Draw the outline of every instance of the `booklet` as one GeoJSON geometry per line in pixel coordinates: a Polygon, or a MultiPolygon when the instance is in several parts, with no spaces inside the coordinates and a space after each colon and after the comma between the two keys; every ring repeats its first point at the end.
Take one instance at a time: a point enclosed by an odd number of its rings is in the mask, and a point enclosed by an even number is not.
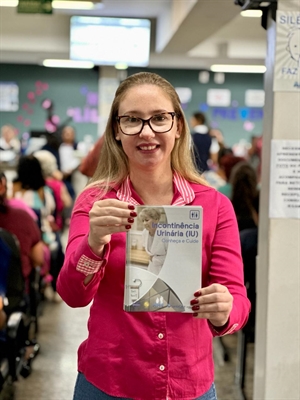
{"type": "Polygon", "coordinates": [[[124,310],[130,312],[193,312],[190,305],[193,295],[201,286],[202,248],[202,225],[203,211],[201,206],[136,206],[137,217],[130,231],[127,232],[126,253],[125,287],[124,292],[124,310]]]}

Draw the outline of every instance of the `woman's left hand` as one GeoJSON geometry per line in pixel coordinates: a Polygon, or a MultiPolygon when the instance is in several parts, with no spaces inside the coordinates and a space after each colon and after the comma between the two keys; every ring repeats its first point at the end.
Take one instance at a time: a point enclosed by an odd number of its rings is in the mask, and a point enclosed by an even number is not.
{"type": "Polygon", "coordinates": [[[223,326],[227,323],[230,313],[232,309],[233,301],[233,297],[228,290],[227,287],[216,283],[209,286],[202,288],[194,294],[195,298],[191,301],[192,309],[194,312],[193,316],[196,318],[201,318],[208,319],[214,326],[219,327],[223,326]]]}

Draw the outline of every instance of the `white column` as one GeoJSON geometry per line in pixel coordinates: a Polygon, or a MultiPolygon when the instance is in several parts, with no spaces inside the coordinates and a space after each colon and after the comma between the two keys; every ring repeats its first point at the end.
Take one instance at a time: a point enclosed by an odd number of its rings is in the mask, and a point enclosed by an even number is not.
{"type": "MultiPolygon", "coordinates": [[[[259,237],[259,242],[257,266],[257,301],[254,379],[254,400],[300,400],[300,244],[300,222],[298,209],[298,218],[289,216],[277,218],[270,218],[270,197],[275,194],[270,191],[270,167],[275,155],[271,153],[271,140],[293,140],[300,144],[300,89],[291,91],[273,91],[274,70],[276,71],[276,63],[284,61],[278,57],[275,61],[276,37],[277,26],[275,21],[269,15],[268,26],[268,49],[266,62],[267,70],[265,77],[266,100],[263,133],[263,153],[262,182],[260,202],[259,237]]],[[[299,15],[290,24],[300,29],[300,0],[278,0],[278,10],[299,15]]]]}
{"type": "Polygon", "coordinates": [[[99,69],[99,86],[98,90],[99,96],[99,115],[98,132],[98,136],[102,136],[104,132],[109,114],[111,105],[117,88],[120,82],[120,74],[115,67],[111,66],[101,66],[99,69]]]}

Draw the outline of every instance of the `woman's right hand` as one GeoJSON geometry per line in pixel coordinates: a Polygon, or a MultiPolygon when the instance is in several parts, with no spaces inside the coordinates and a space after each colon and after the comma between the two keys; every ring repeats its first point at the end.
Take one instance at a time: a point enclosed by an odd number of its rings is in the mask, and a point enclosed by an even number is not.
{"type": "Polygon", "coordinates": [[[101,257],[105,245],[110,242],[112,233],[125,232],[129,230],[137,214],[134,210],[134,206],[126,202],[124,202],[114,199],[106,199],[104,200],[96,201],[89,213],[90,223],[90,229],[88,241],[90,247],[95,254],[101,257]]]}

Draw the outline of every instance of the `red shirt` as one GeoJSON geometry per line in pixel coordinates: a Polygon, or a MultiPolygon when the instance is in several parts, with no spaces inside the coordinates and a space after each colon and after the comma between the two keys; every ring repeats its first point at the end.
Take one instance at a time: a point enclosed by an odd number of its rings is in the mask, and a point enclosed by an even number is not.
{"type": "MultiPolygon", "coordinates": [[[[215,282],[225,285],[233,296],[234,301],[227,328],[220,332],[215,331],[207,320],[193,318],[191,314],[143,312],[130,313],[123,311],[123,304],[125,269],[125,251],[126,233],[113,234],[102,261],[88,247],[89,212],[94,201],[99,199],[98,188],[86,189],[78,198],[75,204],[70,226],[69,241],[66,251],[65,262],[58,278],[57,289],[62,298],[72,307],[86,307],[93,299],[88,324],[88,337],[80,346],[78,352],[78,370],[83,373],[88,381],[104,392],[112,396],[144,400],[163,400],[194,399],[208,391],[214,379],[214,370],[212,350],[212,340],[213,336],[234,332],[245,324],[249,313],[250,305],[243,282],[243,267],[240,252],[240,240],[235,215],[230,201],[224,196],[211,187],[189,183],[175,173],[173,181],[174,191],[173,205],[201,205],[203,209],[203,249],[202,284],[206,286],[215,282]],[[86,275],[94,270],[98,271],[87,286],[82,283],[86,275]]],[[[135,205],[142,202],[127,179],[117,191],[112,190],[104,198],[117,198],[135,205]]]]}
{"type": "Polygon", "coordinates": [[[14,207],[7,206],[7,213],[0,213],[0,227],[14,234],[17,238],[19,242],[21,251],[22,269],[24,278],[27,279],[29,276],[33,268],[30,257],[32,247],[36,245],[41,239],[41,234],[38,225],[28,213],[28,212],[18,208],[14,207]]]}

